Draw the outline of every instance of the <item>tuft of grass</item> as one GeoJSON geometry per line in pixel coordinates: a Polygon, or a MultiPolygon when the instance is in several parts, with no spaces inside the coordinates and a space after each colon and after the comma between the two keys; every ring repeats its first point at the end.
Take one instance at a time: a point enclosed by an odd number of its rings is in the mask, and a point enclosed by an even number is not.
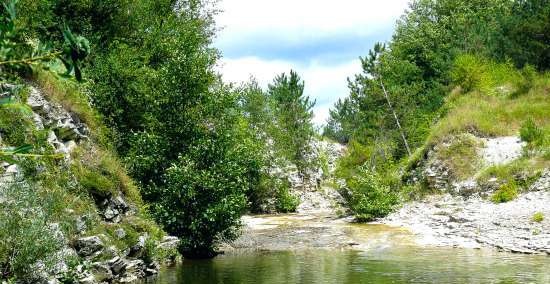
{"type": "Polygon", "coordinates": [[[535,213],[532,217],[532,221],[535,222],[539,223],[543,221],[544,219],[544,214],[542,212],[539,212],[535,213]]]}
{"type": "Polygon", "coordinates": [[[500,186],[493,194],[491,198],[491,200],[495,203],[503,203],[511,201],[517,197],[518,193],[518,188],[515,182],[513,181],[507,183],[500,186]]]}
{"type": "Polygon", "coordinates": [[[125,168],[118,158],[109,151],[104,150],[91,144],[86,144],[78,147],[72,155],[73,161],[72,168],[77,179],[83,188],[93,195],[106,196],[113,195],[122,192],[127,200],[131,201],[136,206],[140,207],[144,206],[139,190],[132,179],[128,176],[125,168]]]}

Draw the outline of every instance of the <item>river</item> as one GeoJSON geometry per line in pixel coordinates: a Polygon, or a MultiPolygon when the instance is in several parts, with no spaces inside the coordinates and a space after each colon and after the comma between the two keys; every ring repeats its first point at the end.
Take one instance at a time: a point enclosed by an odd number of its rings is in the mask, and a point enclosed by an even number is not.
{"type": "Polygon", "coordinates": [[[418,244],[412,234],[405,230],[389,226],[372,224],[353,224],[344,219],[320,215],[310,215],[291,214],[270,216],[247,216],[243,219],[245,226],[242,237],[230,245],[223,247],[226,253],[211,260],[192,261],[186,260],[173,267],[164,268],[157,277],[146,282],[156,284],[209,283],[418,283],[550,283],[550,257],[545,255],[529,255],[500,252],[491,248],[473,249],[442,247],[434,247],[418,244]]]}

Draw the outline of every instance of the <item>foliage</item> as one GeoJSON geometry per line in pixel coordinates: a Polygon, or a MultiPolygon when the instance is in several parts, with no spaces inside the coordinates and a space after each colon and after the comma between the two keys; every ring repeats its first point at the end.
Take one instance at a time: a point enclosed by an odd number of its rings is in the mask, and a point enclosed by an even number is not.
{"type": "Polygon", "coordinates": [[[44,64],[52,61],[58,59],[65,65],[66,69],[65,75],[69,76],[73,71],[77,80],[82,80],[81,67],[81,63],[90,54],[90,46],[88,40],[81,36],[74,35],[68,27],[63,28],[64,43],[61,50],[52,49],[49,45],[41,43],[38,39],[34,38],[34,42],[25,39],[24,31],[18,25],[16,8],[17,0],[10,0],[3,3],[0,21],[0,68],[6,68],[7,76],[14,71],[16,72],[27,71],[32,67],[37,66],[40,68],[46,68],[44,64]]]}
{"type": "Polygon", "coordinates": [[[535,213],[532,217],[532,221],[535,222],[539,223],[543,221],[544,219],[544,214],[542,212],[539,212],[535,213]]]}
{"type": "Polygon", "coordinates": [[[518,189],[516,184],[515,181],[510,181],[507,183],[502,185],[495,191],[491,197],[491,200],[495,203],[501,203],[508,202],[516,198],[518,194],[518,189]]]}
{"type": "Polygon", "coordinates": [[[341,190],[347,201],[349,207],[356,217],[357,221],[371,221],[377,218],[383,217],[390,213],[395,205],[397,204],[397,195],[391,191],[389,186],[383,183],[378,175],[366,166],[362,166],[358,174],[346,181],[347,187],[342,189],[341,190]]]}
{"type": "Polygon", "coordinates": [[[244,85],[238,90],[240,95],[239,104],[245,121],[255,142],[260,161],[261,174],[260,181],[250,189],[248,196],[253,212],[264,212],[274,210],[284,212],[294,211],[299,201],[289,191],[290,186],[284,177],[278,176],[271,171],[275,168],[285,169],[291,164],[295,164],[302,173],[315,166],[317,161],[313,161],[305,155],[311,150],[310,146],[314,133],[311,120],[312,116],[311,110],[313,103],[303,93],[304,84],[295,72],[291,70],[290,77],[283,73],[275,78],[267,91],[262,90],[254,79],[244,85]]]}
{"type": "Polygon", "coordinates": [[[535,122],[530,118],[522,124],[520,130],[520,136],[522,140],[528,143],[533,143],[539,141],[543,138],[543,134],[542,130],[535,124],[535,122]]]}
{"type": "Polygon", "coordinates": [[[215,255],[216,245],[218,241],[226,239],[232,240],[235,236],[235,228],[239,225],[240,217],[246,206],[246,199],[244,194],[246,190],[246,181],[240,177],[245,173],[246,169],[231,160],[219,161],[208,168],[204,168],[187,156],[182,156],[176,164],[169,168],[166,175],[167,185],[162,192],[163,200],[157,205],[155,214],[160,215],[165,227],[169,232],[174,233],[181,237],[180,252],[186,257],[211,257],[215,255]]]}
{"type": "Polygon", "coordinates": [[[295,212],[300,202],[300,199],[289,192],[289,188],[288,184],[283,184],[277,188],[276,207],[277,211],[280,212],[286,213],[291,212],[295,212]]]}
{"type": "Polygon", "coordinates": [[[4,279],[30,279],[35,271],[39,261],[44,264],[46,271],[52,269],[55,261],[52,257],[53,253],[61,248],[61,243],[57,240],[48,223],[49,219],[48,212],[42,210],[42,206],[46,205],[47,200],[41,198],[35,194],[33,187],[17,184],[7,187],[4,183],[3,186],[3,200],[0,212],[0,261],[1,277],[4,279]]]}
{"type": "Polygon", "coordinates": [[[291,70],[289,75],[283,74],[278,75],[268,87],[268,95],[274,104],[273,109],[275,116],[277,126],[274,135],[275,143],[279,144],[278,148],[287,150],[289,160],[297,166],[299,171],[303,173],[308,166],[305,156],[310,150],[309,146],[315,132],[312,122],[313,114],[312,109],[316,101],[310,101],[309,97],[304,95],[304,83],[296,72],[291,70]]]}

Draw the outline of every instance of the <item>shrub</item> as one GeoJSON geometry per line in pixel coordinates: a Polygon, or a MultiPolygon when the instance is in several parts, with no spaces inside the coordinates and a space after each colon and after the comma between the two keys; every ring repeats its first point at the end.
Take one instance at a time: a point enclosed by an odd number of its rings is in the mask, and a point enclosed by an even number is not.
{"type": "Polygon", "coordinates": [[[535,213],[532,217],[532,221],[539,223],[543,221],[544,219],[544,214],[542,212],[539,212],[535,213]]]}
{"type": "Polygon", "coordinates": [[[216,255],[217,244],[222,240],[231,240],[236,238],[236,229],[240,224],[240,217],[246,207],[246,195],[247,185],[246,180],[241,177],[245,175],[246,170],[234,161],[227,161],[221,160],[207,167],[203,167],[188,156],[182,156],[177,163],[168,169],[166,175],[166,187],[158,188],[158,193],[162,198],[159,203],[155,204],[154,211],[157,218],[163,223],[166,230],[170,233],[180,237],[181,241],[179,249],[184,257],[193,258],[208,258],[216,255]]]}
{"type": "Polygon", "coordinates": [[[500,186],[493,194],[491,198],[491,200],[495,203],[501,203],[508,202],[516,198],[518,194],[518,191],[517,186],[515,182],[509,182],[505,184],[500,186]]]}
{"type": "Polygon", "coordinates": [[[299,198],[295,196],[290,193],[289,188],[288,181],[287,183],[283,183],[279,185],[278,191],[276,199],[276,208],[278,212],[288,213],[289,212],[295,212],[300,202],[299,198]]]}
{"type": "Polygon", "coordinates": [[[528,143],[535,143],[542,140],[543,135],[543,131],[536,125],[532,118],[530,118],[522,124],[520,130],[520,136],[522,140],[528,143]]]}
{"type": "Polygon", "coordinates": [[[37,196],[33,187],[14,184],[7,188],[3,185],[3,201],[0,207],[0,268],[2,272],[1,278],[6,279],[13,279],[34,281],[30,278],[36,270],[36,265],[40,262],[44,264],[44,269],[48,271],[53,268],[54,262],[51,256],[55,252],[61,248],[61,243],[55,237],[48,225],[49,216],[42,208],[46,202],[37,196]]]}
{"type": "Polygon", "coordinates": [[[482,59],[478,57],[471,55],[463,55],[458,57],[455,61],[455,65],[451,72],[451,77],[454,83],[460,85],[465,92],[469,92],[478,89],[483,85],[487,83],[488,78],[487,73],[488,72],[486,62],[482,59]]]}
{"type": "Polygon", "coordinates": [[[390,213],[398,201],[395,193],[390,190],[390,187],[381,182],[381,178],[370,169],[363,166],[359,168],[359,173],[353,178],[346,181],[347,187],[345,195],[348,205],[355,215],[357,220],[362,221],[371,221],[377,218],[383,217],[390,213]]]}

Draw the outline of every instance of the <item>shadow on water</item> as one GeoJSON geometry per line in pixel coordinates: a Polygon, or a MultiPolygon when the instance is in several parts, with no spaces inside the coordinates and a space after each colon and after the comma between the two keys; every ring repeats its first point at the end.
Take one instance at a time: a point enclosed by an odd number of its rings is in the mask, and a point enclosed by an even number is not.
{"type": "Polygon", "coordinates": [[[163,270],[157,278],[149,280],[148,283],[160,284],[177,283],[222,283],[226,284],[241,283],[503,283],[550,283],[550,256],[533,256],[504,253],[488,250],[406,247],[364,251],[342,250],[312,250],[265,252],[237,251],[222,255],[212,260],[194,261],[185,261],[177,266],[163,270]]]}

